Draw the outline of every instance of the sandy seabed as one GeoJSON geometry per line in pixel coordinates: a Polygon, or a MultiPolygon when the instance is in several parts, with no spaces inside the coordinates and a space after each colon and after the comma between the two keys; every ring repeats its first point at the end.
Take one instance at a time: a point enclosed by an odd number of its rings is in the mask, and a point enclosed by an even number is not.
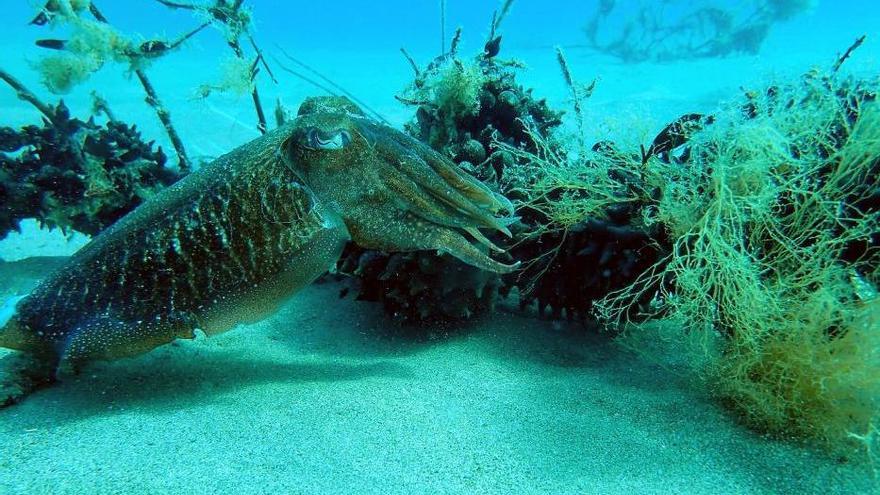
{"type": "MultiPolygon", "coordinates": [[[[878,488],[866,467],[839,461],[797,446],[764,439],[740,426],[689,383],[661,367],[645,363],[599,335],[588,333],[579,325],[561,325],[503,308],[497,314],[461,325],[433,329],[421,338],[404,336],[423,333],[387,320],[377,305],[338,297],[340,285],[332,281],[310,285],[268,320],[207,339],[175,343],[138,358],[98,364],[0,413],[0,493],[81,493],[659,493],[765,494],[770,493],[870,493],[878,488]]],[[[22,288],[41,262],[7,263],[1,276],[22,288]]]]}

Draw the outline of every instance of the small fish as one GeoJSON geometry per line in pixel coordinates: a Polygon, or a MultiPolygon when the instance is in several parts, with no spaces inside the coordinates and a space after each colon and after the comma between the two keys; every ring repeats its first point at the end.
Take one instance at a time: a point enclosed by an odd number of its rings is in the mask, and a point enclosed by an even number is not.
{"type": "Polygon", "coordinates": [[[62,50],[66,49],[66,45],[67,41],[58,39],[40,39],[35,41],[36,45],[42,48],[57,50],[62,50]]]}
{"type": "Polygon", "coordinates": [[[650,157],[657,156],[668,162],[667,154],[671,151],[683,145],[697,132],[703,129],[705,125],[710,125],[715,121],[714,117],[696,113],[689,113],[680,117],[668,125],[657,135],[648,149],[642,151],[642,163],[646,164],[650,157]]]}

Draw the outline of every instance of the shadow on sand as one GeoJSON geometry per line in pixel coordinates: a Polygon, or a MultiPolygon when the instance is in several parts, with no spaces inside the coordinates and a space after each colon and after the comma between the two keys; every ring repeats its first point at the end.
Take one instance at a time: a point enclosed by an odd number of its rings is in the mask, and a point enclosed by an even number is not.
{"type": "MultiPolygon", "coordinates": [[[[232,351],[214,349],[209,351],[201,350],[195,353],[169,347],[142,357],[92,365],[78,375],[62,376],[60,382],[29,397],[21,403],[0,411],[0,417],[14,415],[27,409],[39,410],[41,421],[55,425],[60,423],[75,422],[94,415],[104,416],[128,413],[135,410],[160,413],[209,404],[221,405],[237,392],[248,388],[276,384],[289,390],[308,383],[353,381],[373,377],[408,378],[411,374],[407,367],[397,363],[385,361],[357,363],[337,362],[280,361],[239,357],[232,351]]],[[[264,393],[272,393],[273,387],[266,387],[264,393]]]]}

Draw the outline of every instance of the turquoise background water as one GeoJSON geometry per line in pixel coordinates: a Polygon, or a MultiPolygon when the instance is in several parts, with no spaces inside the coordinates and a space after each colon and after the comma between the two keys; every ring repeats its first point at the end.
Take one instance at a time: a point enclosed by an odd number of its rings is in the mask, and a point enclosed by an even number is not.
{"type": "MultiPolygon", "coordinates": [[[[293,48],[323,47],[347,50],[358,49],[379,49],[396,50],[403,45],[414,51],[439,50],[440,39],[439,18],[439,2],[428,0],[404,1],[296,1],[251,0],[246,4],[251,5],[256,15],[256,26],[258,38],[293,48]]],[[[786,50],[798,52],[816,50],[820,56],[829,50],[841,50],[858,34],[875,34],[880,24],[880,6],[874,0],[820,0],[812,11],[776,26],[767,41],[763,55],[784,58],[786,50]]],[[[505,21],[503,31],[508,34],[505,43],[514,48],[538,48],[557,44],[570,45],[583,43],[582,28],[597,2],[569,0],[517,0],[505,21]]],[[[168,10],[152,0],[106,0],[97,4],[113,22],[123,30],[170,36],[191,28],[195,23],[187,14],[168,10]]],[[[448,0],[447,5],[447,36],[458,26],[462,26],[473,44],[477,34],[481,40],[487,33],[492,11],[498,7],[499,1],[448,0]]],[[[4,0],[4,41],[30,40],[36,32],[25,24],[34,10],[30,2],[22,0],[4,0]]],[[[715,2],[707,2],[735,11],[753,2],[715,2]]],[[[640,3],[631,0],[618,3],[623,5],[640,3]]],[[[222,41],[218,35],[213,35],[214,41],[222,41]]]]}

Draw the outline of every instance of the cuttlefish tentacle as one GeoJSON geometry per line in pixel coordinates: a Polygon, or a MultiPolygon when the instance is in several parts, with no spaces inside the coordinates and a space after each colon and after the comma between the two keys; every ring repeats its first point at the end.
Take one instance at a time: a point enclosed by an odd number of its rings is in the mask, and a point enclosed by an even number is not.
{"type": "Polygon", "coordinates": [[[494,216],[500,212],[511,213],[502,202],[498,201],[493,193],[482,185],[478,188],[471,185],[468,176],[442,161],[439,156],[432,156],[435,152],[429,149],[406,149],[396,140],[384,140],[376,143],[374,147],[378,156],[389,165],[378,170],[385,177],[404,175],[409,181],[398,180],[397,183],[409,185],[401,193],[407,196],[425,197],[423,191],[431,195],[434,203],[438,202],[443,203],[464,214],[479,226],[498,230],[508,235],[507,219],[494,216]],[[444,180],[440,170],[450,168],[442,172],[454,179],[444,180]],[[420,156],[414,153],[421,150],[420,156]]]}
{"type": "Polygon", "coordinates": [[[424,160],[439,177],[472,201],[482,207],[487,208],[493,213],[503,213],[512,214],[514,209],[510,201],[501,195],[490,190],[486,185],[464,172],[440,154],[425,144],[403,133],[396,133],[394,137],[401,149],[408,150],[407,153],[418,152],[424,160]]]}
{"type": "Polygon", "coordinates": [[[412,174],[402,172],[416,167],[417,161],[406,158],[401,160],[398,167],[385,167],[377,171],[389,188],[397,194],[396,198],[402,205],[406,205],[420,216],[431,217],[432,221],[450,226],[461,227],[468,225],[477,225],[484,228],[499,229],[504,227],[503,223],[487,210],[479,207],[457,193],[451,192],[445,195],[436,193],[432,190],[413,180],[412,174]]]}
{"type": "Polygon", "coordinates": [[[491,259],[466,238],[467,233],[477,244],[496,252],[504,252],[478,229],[492,229],[509,236],[508,225],[514,221],[512,207],[508,201],[462,171],[429,147],[400,132],[349,114],[343,117],[314,118],[311,122],[325,136],[343,132],[352,137],[345,149],[324,152],[322,158],[315,158],[314,151],[295,145],[289,147],[289,162],[328,204],[338,205],[349,214],[343,215],[355,241],[363,246],[389,250],[391,245],[397,250],[436,249],[488,270],[503,272],[514,270],[518,265],[506,265],[491,259]],[[387,213],[393,218],[393,211],[408,213],[384,224],[381,238],[374,235],[379,226],[372,224],[373,218],[390,205],[394,205],[387,213]],[[340,184],[340,180],[330,178],[341,174],[358,178],[345,188],[323,188],[322,184],[340,184]],[[358,156],[357,163],[343,157],[358,156]]]}
{"type": "MultiPolygon", "coordinates": [[[[394,199],[400,208],[410,212],[415,215],[432,223],[448,227],[459,228],[470,234],[476,241],[495,252],[501,253],[505,251],[493,243],[480,232],[477,227],[471,225],[473,218],[461,212],[444,203],[439,203],[414,182],[405,176],[389,174],[385,176],[385,182],[392,191],[398,194],[394,199]]],[[[483,226],[490,227],[494,226],[483,221],[483,226]]]]}
{"type": "Polygon", "coordinates": [[[463,228],[470,224],[473,220],[447,203],[438,201],[413,181],[404,175],[389,169],[379,172],[389,189],[393,194],[392,199],[401,209],[409,211],[422,218],[431,222],[454,228],[463,228]]]}
{"type": "MultiPolygon", "coordinates": [[[[358,239],[359,244],[379,249],[389,250],[386,239],[390,237],[395,238],[394,249],[401,251],[424,250],[435,250],[442,253],[447,253],[466,263],[488,271],[499,273],[508,273],[518,268],[519,264],[504,264],[489,257],[477,246],[471,243],[458,229],[429,221],[411,211],[394,209],[396,213],[385,213],[385,208],[364,205],[364,221],[351,225],[349,229],[353,239],[358,239]],[[379,238],[373,237],[376,227],[380,221],[385,235],[379,238]]],[[[477,233],[477,240],[486,238],[474,228],[477,233]]],[[[467,227],[460,229],[467,232],[473,227],[467,227]]],[[[494,245],[494,251],[502,251],[494,245]]],[[[485,243],[493,244],[487,238],[485,243]]]]}
{"type": "MultiPolygon", "coordinates": [[[[448,252],[463,261],[471,265],[490,271],[498,273],[509,273],[515,270],[519,267],[519,262],[512,264],[507,264],[501,263],[487,256],[463,236],[457,232],[450,229],[436,229],[434,240],[438,246],[438,250],[442,252],[448,252]]],[[[499,247],[494,249],[501,251],[499,247]]],[[[492,245],[490,241],[488,245],[492,245]]]]}
{"type": "Polygon", "coordinates": [[[491,250],[497,253],[502,253],[506,251],[502,248],[501,248],[496,245],[490,240],[483,235],[479,230],[474,227],[466,227],[462,230],[464,230],[470,234],[476,241],[485,246],[491,250]]]}
{"type": "Polygon", "coordinates": [[[298,128],[285,143],[282,154],[293,172],[312,189],[321,202],[338,211],[345,222],[354,242],[367,248],[402,251],[432,249],[448,253],[478,267],[498,272],[509,272],[518,267],[493,260],[485,253],[483,247],[495,252],[504,252],[479,230],[490,229],[511,235],[507,227],[515,220],[510,202],[461,170],[426,145],[395,130],[376,123],[356,114],[341,112],[301,114],[298,128]]]}

